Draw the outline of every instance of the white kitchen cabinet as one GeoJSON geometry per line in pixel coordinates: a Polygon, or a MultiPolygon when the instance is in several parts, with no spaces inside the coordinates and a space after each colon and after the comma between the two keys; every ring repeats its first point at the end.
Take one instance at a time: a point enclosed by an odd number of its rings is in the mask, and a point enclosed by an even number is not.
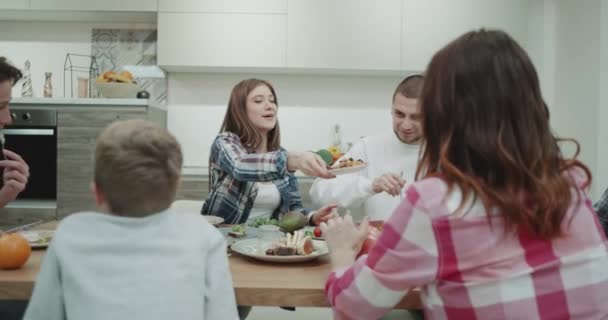
{"type": "Polygon", "coordinates": [[[30,0],[30,9],[35,10],[48,10],[71,11],[127,11],[156,12],[158,9],[157,0],[77,0],[30,0]]]}
{"type": "Polygon", "coordinates": [[[31,0],[0,0],[0,9],[27,9],[29,6],[29,1],[31,0]]]}
{"type": "Polygon", "coordinates": [[[164,13],[160,12],[158,22],[158,64],[169,69],[176,67],[186,71],[199,67],[285,67],[286,51],[286,15],[268,14],[176,13],[164,13]]]}
{"type": "Polygon", "coordinates": [[[223,13],[287,13],[287,0],[159,0],[159,12],[178,12],[223,13]]]}
{"type": "Polygon", "coordinates": [[[434,53],[460,35],[471,30],[480,28],[501,29],[507,32],[525,47],[528,30],[528,22],[529,0],[460,0],[456,1],[450,0],[403,0],[402,59],[402,69],[407,70],[425,70],[434,53]]]}
{"type": "Polygon", "coordinates": [[[384,0],[380,1],[358,0],[288,0],[287,63],[289,67],[302,68],[371,70],[398,70],[400,66],[400,58],[401,8],[402,4],[401,0],[384,0]]]}

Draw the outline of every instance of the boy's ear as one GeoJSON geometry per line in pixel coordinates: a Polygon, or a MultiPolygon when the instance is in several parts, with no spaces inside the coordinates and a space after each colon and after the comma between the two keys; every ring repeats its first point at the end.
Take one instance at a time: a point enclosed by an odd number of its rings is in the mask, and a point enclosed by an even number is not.
{"type": "Polygon", "coordinates": [[[105,195],[93,180],[90,185],[91,190],[94,196],[96,204],[99,207],[103,207],[106,203],[105,195]]]}

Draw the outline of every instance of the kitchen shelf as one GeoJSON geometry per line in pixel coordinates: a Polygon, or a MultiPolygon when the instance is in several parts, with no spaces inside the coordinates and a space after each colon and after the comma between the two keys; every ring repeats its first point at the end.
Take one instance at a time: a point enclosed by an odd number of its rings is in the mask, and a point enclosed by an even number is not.
{"type": "Polygon", "coordinates": [[[148,106],[148,99],[118,99],[96,98],[16,98],[11,101],[11,105],[19,106],[20,105],[91,105],[126,106],[148,106]]]}

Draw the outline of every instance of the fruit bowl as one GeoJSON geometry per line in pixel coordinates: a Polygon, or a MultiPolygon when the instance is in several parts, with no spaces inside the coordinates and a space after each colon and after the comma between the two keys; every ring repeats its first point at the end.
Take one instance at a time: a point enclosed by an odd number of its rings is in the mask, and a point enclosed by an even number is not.
{"type": "Polygon", "coordinates": [[[136,98],[137,94],[140,90],[139,86],[133,83],[109,82],[95,82],[95,87],[103,97],[108,98],[136,98]]]}

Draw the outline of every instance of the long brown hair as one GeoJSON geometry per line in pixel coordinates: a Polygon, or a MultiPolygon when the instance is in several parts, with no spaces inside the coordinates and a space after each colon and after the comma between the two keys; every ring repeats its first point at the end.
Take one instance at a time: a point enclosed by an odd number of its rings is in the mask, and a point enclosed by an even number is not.
{"type": "MultiPolygon", "coordinates": [[[[246,104],[249,93],[259,86],[264,85],[268,87],[272,93],[275,99],[275,103],[278,109],[278,98],[272,85],[267,81],[259,79],[246,79],[238,83],[232,90],[226,113],[221,127],[220,132],[232,132],[239,136],[242,144],[250,151],[254,151],[260,146],[262,137],[258,130],[253,126],[247,115],[246,104]]],[[[278,120],[276,126],[267,133],[267,151],[277,151],[280,147],[280,132],[278,120]]]]}
{"type": "Polygon", "coordinates": [[[549,239],[561,235],[561,223],[574,199],[571,190],[575,184],[572,178],[564,172],[575,167],[580,168],[586,174],[587,186],[591,180],[591,174],[587,167],[576,159],[578,152],[578,143],[571,139],[577,146],[577,151],[572,159],[565,159],[561,154],[557,139],[551,132],[548,110],[542,98],[537,73],[527,54],[509,35],[501,31],[489,31],[482,29],[464,34],[436,53],[429,64],[420,101],[423,132],[423,145],[420,162],[417,170],[417,178],[438,176],[445,180],[451,189],[457,185],[463,192],[463,201],[458,210],[463,210],[465,202],[472,193],[481,200],[489,213],[491,208],[496,208],[501,212],[507,231],[522,228],[540,238],[549,239]]]}

